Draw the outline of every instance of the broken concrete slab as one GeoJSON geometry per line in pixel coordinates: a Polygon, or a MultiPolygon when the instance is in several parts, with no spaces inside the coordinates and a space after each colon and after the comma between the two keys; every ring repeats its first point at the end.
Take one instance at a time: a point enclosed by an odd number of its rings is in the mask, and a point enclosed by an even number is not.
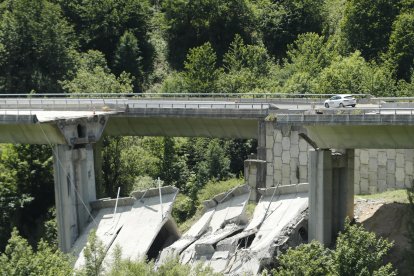
{"type": "Polygon", "coordinates": [[[121,257],[124,259],[133,259],[144,258],[155,259],[161,250],[179,239],[180,235],[176,226],[171,217],[172,206],[178,193],[178,189],[174,187],[168,186],[160,189],[156,188],[138,192],[132,192],[131,197],[121,198],[118,201],[118,207],[114,213],[116,203],[115,199],[106,199],[100,200],[91,204],[92,208],[97,208],[97,214],[94,219],[88,226],[73,247],[73,253],[77,259],[75,264],[75,268],[80,268],[85,262],[83,250],[87,242],[88,235],[92,229],[96,230],[97,237],[102,241],[107,253],[103,264],[108,264],[112,262],[113,253],[116,246],[120,246],[121,250],[121,257]]]}
{"type": "MultiPolygon", "coordinates": [[[[224,255],[226,250],[230,256],[226,269],[221,271],[231,275],[256,274],[260,271],[264,263],[271,261],[274,256],[277,246],[286,243],[291,232],[292,224],[299,225],[303,220],[303,213],[306,209],[308,205],[307,184],[298,184],[285,187],[264,189],[260,190],[262,197],[255,209],[252,220],[242,233],[225,240],[217,244],[217,249],[222,251],[219,255],[224,255]]],[[[214,262],[210,262],[210,264],[216,272],[223,267],[221,259],[216,270],[214,262]]]]}
{"type": "Polygon", "coordinates": [[[250,187],[247,185],[242,185],[230,190],[230,191],[217,195],[210,200],[204,202],[205,211],[202,217],[191,227],[189,231],[185,233],[181,239],[177,241],[169,247],[163,250],[159,262],[162,263],[170,257],[180,255],[180,262],[188,264],[193,264],[202,259],[209,259],[214,252],[214,247],[216,243],[225,238],[244,228],[247,223],[247,218],[245,211],[250,195],[250,187]]]}

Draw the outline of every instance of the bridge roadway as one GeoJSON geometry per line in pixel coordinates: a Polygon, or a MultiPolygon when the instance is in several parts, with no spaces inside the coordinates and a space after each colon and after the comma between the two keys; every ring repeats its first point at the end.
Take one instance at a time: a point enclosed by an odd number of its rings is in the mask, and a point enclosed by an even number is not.
{"type": "Polygon", "coordinates": [[[0,142],[42,144],[46,143],[63,144],[71,143],[58,127],[65,122],[90,121],[106,117],[102,135],[147,136],[166,136],[238,138],[258,138],[258,121],[272,120],[279,125],[294,125],[304,127],[309,138],[320,148],[414,148],[414,131],[413,108],[382,108],[377,103],[358,104],[356,108],[333,109],[324,109],[322,100],[296,99],[246,99],[242,98],[232,99],[175,99],[93,98],[4,98],[0,100],[0,142]]]}
{"type": "MultiPolygon", "coordinates": [[[[247,99],[243,98],[231,99],[162,99],[106,98],[100,99],[76,98],[2,98],[0,102],[0,142],[13,143],[54,144],[54,166],[55,192],[59,238],[59,247],[67,253],[88,223],[90,208],[89,203],[96,200],[95,173],[95,152],[100,150],[91,145],[101,139],[102,135],[138,135],[195,136],[241,138],[258,138],[258,159],[267,161],[267,155],[275,154],[274,144],[275,135],[286,135],[293,128],[300,131],[304,138],[319,150],[309,152],[309,173],[310,237],[329,245],[333,233],[342,228],[345,216],[353,216],[353,188],[354,148],[414,148],[414,109],[410,104],[400,103],[385,109],[383,104],[358,104],[357,108],[326,109],[321,106],[322,101],[305,99],[247,99]],[[342,156],[333,155],[329,148],[347,149],[342,156]]],[[[264,179],[268,176],[266,170],[262,171],[257,179],[264,179]]]]}

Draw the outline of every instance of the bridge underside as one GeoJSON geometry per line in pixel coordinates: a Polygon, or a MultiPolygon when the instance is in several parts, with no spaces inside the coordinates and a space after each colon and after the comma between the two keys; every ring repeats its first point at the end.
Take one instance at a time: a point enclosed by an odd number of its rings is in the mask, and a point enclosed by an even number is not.
{"type": "Polygon", "coordinates": [[[11,143],[34,144],[65,144],[67,143],[64,137],[59,129],[56,124],[52,123],[42,124],[30,123],[32,124],[0,124],[0,143],[11,143]]]}
{"type": "Polygon", "coordinates": [[[331,125],[310,125],[304,126],[307,131],[307,136],[314,141],[318,148],[323,148],[350,149],[354,148],[377,149],[414,149],[414,125],[331,125]]]}
{"type": "Polygon", "coordinates": [[[108,122],[104,131],[104,135],[141,136],[161,136],[184,137],[204,137],[227,138],[239,138],[244,139],[257,138],[258,134],[258,119],[244,119],[236,118],[232,119],[212,118],[200,118],[194,117],[190,118],[180,117],[111,117],[108,122]]]}

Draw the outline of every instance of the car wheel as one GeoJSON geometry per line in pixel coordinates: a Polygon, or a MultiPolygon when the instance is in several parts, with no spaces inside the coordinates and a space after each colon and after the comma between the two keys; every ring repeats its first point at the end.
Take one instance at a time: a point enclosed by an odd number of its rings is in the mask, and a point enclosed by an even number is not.
{"type": "Polygon", "coordinates": [[[350,105],[353,107],[357,106],[354,104],[355,105],[350,105]]]}
{"type": "Polygon", "coordinates": [[[343,103],[340,103],[339,106],[341,108],[345,107],[344,106],[343,103]]]}
{"type": "Polygon", "coordinates": [[[329,104],[327,103],[325,103],[325,107],[328,108],[329,108],[329,104]]]}

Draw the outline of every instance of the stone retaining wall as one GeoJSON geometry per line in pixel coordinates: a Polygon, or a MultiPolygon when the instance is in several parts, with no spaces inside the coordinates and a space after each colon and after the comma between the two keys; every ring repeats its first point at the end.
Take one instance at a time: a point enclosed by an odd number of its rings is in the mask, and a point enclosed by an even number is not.
{"type": "Polygon", "coordinates": [[[364,149],[355,150],[355,193],[359,194],[374,193],[384,191],[390,189],[398,189],[410,187],[411,183],[414,178],[414,150],[410,149],[372,149],[368,150],[364,149]]]}
{"type": "MultiPolygon", "coordinates": [[[[258,159],[266,160],[266,173],[265,186],[270,187],[278,185],[287,185],[308,182],[308,152],[310,148],[309,144],[298,135],[303,130],[293,127],[275,127],[273,122],[265,122],[261,127],[260,133],[266,137],[259,140],[258,159]]],[[[374,193],[388,190],[409,187],[414,177],[414,150],[410,149],[386,149],[355,149],[355,194],[362,194],[374,193]]]]}

